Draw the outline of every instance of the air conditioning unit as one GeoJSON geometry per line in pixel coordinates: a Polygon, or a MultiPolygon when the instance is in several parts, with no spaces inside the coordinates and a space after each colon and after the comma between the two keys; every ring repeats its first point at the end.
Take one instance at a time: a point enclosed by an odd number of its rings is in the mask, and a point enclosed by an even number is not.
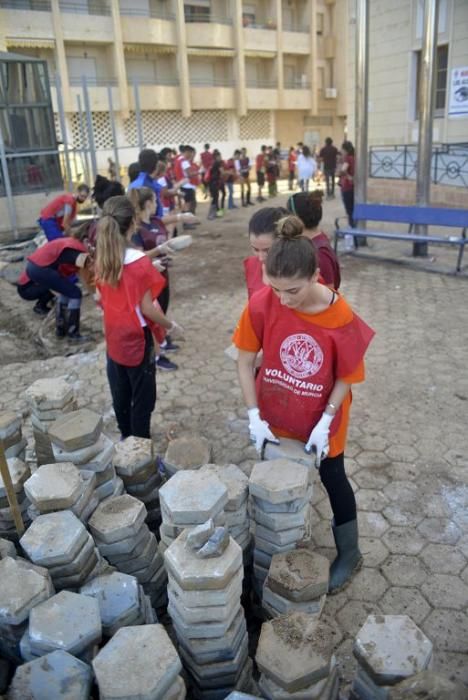
{"type": "Polygon", "coordinates": [[[325,91],[325,98],[330,99],[336,99],[337,97],[337,89],[333,87],[329,88],[326,88],[325,91]]]}

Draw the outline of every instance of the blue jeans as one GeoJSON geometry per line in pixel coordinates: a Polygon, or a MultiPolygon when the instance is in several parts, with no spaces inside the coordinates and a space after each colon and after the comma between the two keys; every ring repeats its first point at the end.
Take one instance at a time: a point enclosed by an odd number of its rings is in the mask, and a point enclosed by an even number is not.
{"type": "Polygon", "coordinates": [[[230,209],[234,208],[233,191],[234,182],[227,182],[226,185],[227,185],[228,193],[228,209],[230,209]]]}
{"type": "Polygon", "coordinates": [[[50,267],[42,267],[28,260],[26,267],[26,272],[30,281],[23,285],[18,285],[17,289],[20,296],[25,300],[44,299],[51,299],[50,290],[51,290],[62,296],[62,303],[66,303],[63,298],[74,301],[68,305],[74,308],[79,308],[81,301],[82,293],[79,287],[68,278],[61,276],[58,271],[50,267]]]}
{"type": "Polygon", "coordinates": [[[56,219],[52,218],[45,219],[39,218],[38,222],[43,231],[46,236],[48,241],[51,241],[64,236],[63,230],[59,226],[56,219]]]}

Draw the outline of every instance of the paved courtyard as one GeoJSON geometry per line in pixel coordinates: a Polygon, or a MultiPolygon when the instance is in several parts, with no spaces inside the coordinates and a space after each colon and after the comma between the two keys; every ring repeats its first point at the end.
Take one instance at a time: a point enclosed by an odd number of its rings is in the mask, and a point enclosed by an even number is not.
{"type": "MultiPolygon", "coordinates": [[[[353,638],[369,613],[408,613],[435,644],[435,670],[468,683],[468,378],[467,366],[468,329],[467,280],[417,271],[387,263],[342,257],[342,292],[365,320],[377,331],[367,357],[367,382],[355,388],[346,464],[356,493],[364,565],[345,591],[327,599],[325,612],[336,629],[337,654],[342,673],[342,688],[346,688],[354,672],[353,638]]],[[[157,450],[163,452],[167,443],[167,432],[199,431],[211,441],[214,462],[239,464],[248,474],[256,455],[248,440],[246,417],[233,363],[223,354],[246,299],[241,260],[248,253],[246,222],[253,208],[230,213],[223,222],[204,222],[194,234],[194,246],[178,255],[173,270],[172,316],[186,327],[186,339],[175,359],[181,367],[176,373],[158,375],[158,401],[152,424],[157,450]]],[[[105,372],[103,344],[90,353],[4,365],[1,369],[0,408],[25,408],[24,391],[36,378],[67,375],[75,384],[80,404],[104,413],[107,433],[117,437],[105,372]]],[[[318,483],[314,495],[313,547],[333,557],[329,501],[318,483]]],[[[342,212],[340,201],[325,202],[325,229],[331,231],[333,218],[342,212]]],[[[96,314],[88,300],[87,315],[90,324],[96,326],[96,314]]],[[[284,203],[284,195],[273,203],[284,203]]]]}

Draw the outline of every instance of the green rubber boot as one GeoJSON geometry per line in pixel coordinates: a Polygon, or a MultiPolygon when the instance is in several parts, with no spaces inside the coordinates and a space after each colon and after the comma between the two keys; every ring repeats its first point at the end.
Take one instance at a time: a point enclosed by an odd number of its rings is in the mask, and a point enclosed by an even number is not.
{"type": "Polygon", "coordinates": [[[329,593],[337,593],[344,585],[348,583],[354,571],[361,567],[362,561],[362,556],[358,546],[358,527],[356,519],[336,527],[332,521],[332,529],[337,551],[337,556],[331,565],[330,572],[329,593]]]}

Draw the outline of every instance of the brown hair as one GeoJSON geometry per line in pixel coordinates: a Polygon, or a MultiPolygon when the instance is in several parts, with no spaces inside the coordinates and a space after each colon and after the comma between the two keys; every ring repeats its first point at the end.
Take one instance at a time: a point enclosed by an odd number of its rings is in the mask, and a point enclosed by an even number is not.
{"type": "Polygon", "coordinates": [[[146,186],[141,188],[133,188],[129,190],[128,196],[134,208],[138,220],[141,213],[144,209],[146,202],[155,199],[156,196],[154,191],[146,186]]]}
{"type": "Polygon", "coordinates": [[[286,205],[289,212],[299,217],[303,223],[306,229],[315,229],[319,224],[323,216],[322,208],[323,192],[317,189],[311,192],[300,192],[290,195],[286,205]]]}
{"type": "Polygon", "coordinates": [[[277,239],[269,250],[266,262],[266,272],[269,277],[304,278],[310,279],[314,274],[317,268],[317,262],[314,248],[310,241],[303,236],[304,225],[298,217],[293,215],[284,217],[277,222],[277,239]]]}
{"type": "Polygon", "coordinates": [[[103,209],[103,215],[99,221],[97,227],[96,258],[96,274],[98,282],[106,283],[112,286],[117,286],[122,273],[126,248],[128,247],[127,234],[135,218],[135,209],[127,196],[116,196],[108,199],[105,203],[103,209]]]}

